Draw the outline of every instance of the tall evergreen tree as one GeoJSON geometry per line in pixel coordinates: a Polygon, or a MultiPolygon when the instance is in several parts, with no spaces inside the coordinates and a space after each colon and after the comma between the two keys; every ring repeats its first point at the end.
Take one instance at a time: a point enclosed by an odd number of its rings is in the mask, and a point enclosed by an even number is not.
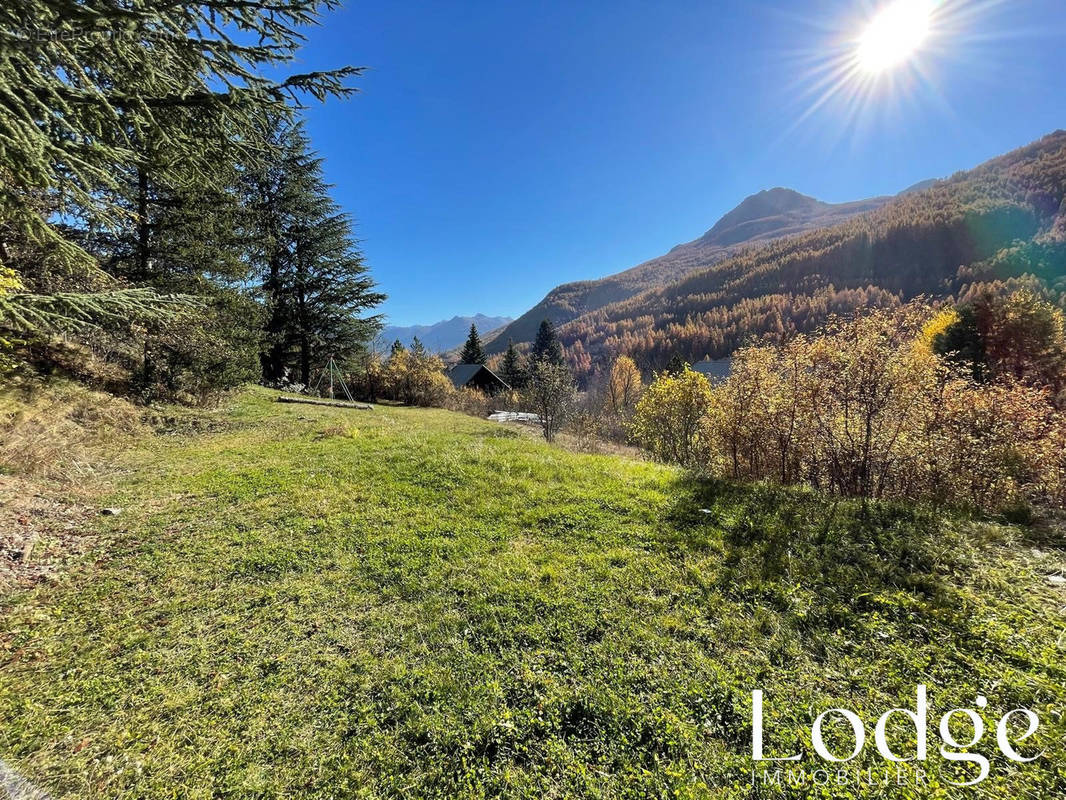
{"type": "Polygon", "coordinates": [[[545,318],[539,326],[531,351],[531,370],[534,363],[544,362],[559,366],[564,365],[565,361],[561,344],[554,327],[550,320],[545,318]]]}
{"type": "Polygon", "coordinates": [[[321,161],[311,150],[301,124],[289,125],[282,119],[275,133],[284,157],[251,179],[252,191],[259,196],[254,225],[261,231],[263,244],[256,256],[267,306],[266,341],[263,356],[264,378],[275,382],[293,376],[306,385],[330,356],[342,362],[354,358],[380,328],[379,317],[364,315],[384,299],[375,289],[353,235],[351,220],[330,197],[322,172],[321,161]]]}
{"type": "MultiPolygon", "coordinates": [[[[304,92],[320,99],[351,92],[344,80],[359,71],[351,68],[292,76],[276,82],[263,76],[264,69],[292,61],[303,38],[298,28],[316,21],[319,11],[332,6],[331,0],[213,0],[207,3],[141,4],[73,3],[62,0],[21,0],[0,9],[0,33],[7,45],[0,63],[0,91],[4,98],[0,122],[4,177],[0,184],[0,261],[12,267],[12,250],[32,248],[38,253],[33,263],[49,262],[65,280],[36,291],[28,279],[0,299],[0,326],[31,332],[56,327],[76,328],[101,319],[172,316],[181,306],[150,287],[131,288],[114,282],[64,230],[68,220],[79,219],[92,228],[121,228],[131,223],[126,208],[117,199],[126,170],[150,166],[145,142],[153,138],[165,147],[166,157],[157,162],[160,184],[175,186],[189,173],[209,174],[217,161],[248,162],[273,156],[256,131],[264,112],[290,116],[290,104],[304,92]]],[[[133,224],[144,227],[146,215],[138,214],[133,224]]]]}
{"type": "Polygon", "coordinates": [[[574,384],[571,372],[565,361],[561,343],[550,320],[545,318],[540,325],[531,350],[528,378],[524,392],[526,402],[533,407],[540,418],[543,433],[547,441],[552,441],[571,408],[574,397],[574,384]]]}
{"type": "Polygon", "coordinates": [[[527,380],[527,372],[521,362],[521,358],[514,344],[513,340],[509,340],[501,365],[501,378],[514,389],[523,389],[527,380]]]}
{"type": "Polygon", "coordinates": [[[143,138],[141,160],[116,174],[110,201],[126,209],[132,224],[114,228],[88,228],[73,239],[96,258],[102,270],[127,285],[145,288],[162,295],[181,295],[199,298],[195,311],[166,320],[143,320],[127,332],[138,344],[141,356],[134,370],[134,384],[142,398],[150,401],[160,389],[174,393],[221,390],[255,378],[259,331],[259,308],[243,286],[248,273],[236,164],[223,160],[213,165],[212,175],[189,171],[182,173],[166,166],[167,149],[154,134],[143,138]]]}
{"type": "Polygon", "coordinates": [[[666,366],[665,372],[671,375],[679,376],[684,374],[689,365],[683,357],[678,352],[674,352],[666,366]]]}
{"type": "Polygon", "coordinates": [[[460,363],[469,364],[485,364],[486,358],[482,344],[475,324],[471,323],[470,330],[467,339],[460,353],[460,363]]]}

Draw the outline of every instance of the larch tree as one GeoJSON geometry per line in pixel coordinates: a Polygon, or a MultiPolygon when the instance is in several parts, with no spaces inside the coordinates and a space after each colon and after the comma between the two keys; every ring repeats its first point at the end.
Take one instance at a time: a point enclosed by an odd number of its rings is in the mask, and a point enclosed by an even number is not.
{"type": "Polygon", "coordinates": [[[626,415],[634,408],[643,391],[643,385],[640,372],[635,363],[630,357],[623,355],[615,359],[612,365],[606,389],[605,398],[608,412],[617,415],[626,415]]]}

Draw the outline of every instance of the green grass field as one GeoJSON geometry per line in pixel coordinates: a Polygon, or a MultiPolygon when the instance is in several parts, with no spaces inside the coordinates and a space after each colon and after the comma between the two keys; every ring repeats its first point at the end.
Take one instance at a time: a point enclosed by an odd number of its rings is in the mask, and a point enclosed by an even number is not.
{"type": "MultiPolygon", "coordinates": [[[[314,797],[969,797],[1049,798],[1065,796],[1066,594],[1045,580],[1065,559],[1052,534],[900,506],[836,502],[809,492],[697,482],[668,467],[607,456],[578,455],[521,437],[505,427],[442,411],[381,407],[371,412],[273,404],[269,393],[255,389],[197,430],[138,438],[101,503],[126,510],[99,520],[115,539],[59,580],[2,600],[0,615],[0,760],[55,798],[314,797]],[[975,748],[993,757],[990,777],[973,790],[954,789],[945,780],[971,773],[945,768],[933,729],[923,784],[777,788],[751,783],[751,690],[767,692],[767,745],[775,754],[804,748],[810,770],[824,766],[810,751],[810,725],[819,711],[843,705],[872,723],[887,707],[912,706],[917,683],[928,684],[934,711],[973,706],[978,692],[989,696],[988,727],[1006,710],[1024,705],[1040,713],[1041,729],[1021,749],[1047,752],[1029,765],[999,757],[992,732],[975,748]]],[[[840,753],[850,749],[850,728],[833,726],[827,736],[840,753]]],[[[871,741],[855,765],[883,767],[871,741]]]]}

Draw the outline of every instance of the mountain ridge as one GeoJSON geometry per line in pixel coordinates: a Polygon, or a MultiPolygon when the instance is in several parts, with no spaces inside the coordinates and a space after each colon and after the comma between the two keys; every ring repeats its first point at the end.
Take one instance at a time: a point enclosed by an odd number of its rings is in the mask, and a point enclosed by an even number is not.
{"type": "Polygon", "coordinates": [[[721,217],[702,235],[694,240],[676,245],[664,254],[621,271],[596,279],[567,282],[556,287],[531,309],[487,338],[486,351],[491,355],[502,351],[510,338],[519,343],[531,341],[541,321],[548,317],[557,327],[611,304],[626,300],[643,292],[682,278],[689,273],[730,257],[747,246],[819,227],[823,227],[878,208],[892,200],[895,196],[883,196],[842,203],[827,203],[789,188],[773,187],[750,195],[721,217]]]}
{"type": "Polygon", "coordinates": [[[791,236],[775,237],[688,272],[685,276],[581,315],[560,326],[559,335],[578,374],[587,374],[602,365],[615,353],[627,353],[646,371],[660,369],[674,353],[691,360],[726,357],[739,347],[768,336],[779,339],[818,328],[832,315],[847,315],[872,306],[892,306],[919,296],[960,300],[983,291],[1027,287],[1066,298],[1066,131],[1061,130],[945,179],[915,184],[871,211],[791,236]]]}
{"type": "Polygon", "coordinates": [[[387,325],[382,330],[378,337],[388,345],[397,340],[409,347],[416,336],[430,351],[445,352],[461,345],[466,339],[471,324],[476,325],[480,334],[484,336],[499,328],[513,322],[512,318],[505,316],[490,316],[479,313],[472,316],[457,316],[428,325],[395,326],[387,325]]]}

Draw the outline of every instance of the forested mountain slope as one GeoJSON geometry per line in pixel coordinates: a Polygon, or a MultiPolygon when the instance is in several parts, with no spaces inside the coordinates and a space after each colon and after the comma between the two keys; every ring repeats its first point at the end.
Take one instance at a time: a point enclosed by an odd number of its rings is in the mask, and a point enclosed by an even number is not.
{"type": "Polygon", "coordinates": [[[690,360],[725,356],[744,343],[762,336],[812,330],[833,313],[845,313],[860,307],[892,305],[919,294],[942,296],[966,294],[986,282],[1015,280],[1027,274],[1061,290],[1066,269],[1066,131],[1057,131],[1034,143],[921,190],[904,192],[880,208],[839,223],[751,248],[673,282],[586,313],[560,328],[560,335],[577,370],[585,372],[612,353],[627,352],[645,369],[659,368],[676,351],[690,360]]]}
{"type": "Polygon", "coordinates": [[[846,203],[830,204],[785,188],[773,188],[750,196],[725,215],[709,230],[696,240],[676,246],[667,253],[626,270],[601,279],[572,282],[555,287],[542,301],[498,333],[486,346],[489,353],[502,352],[510,338],[517,342],[531,341],[541,321],[546,318],[559,325],[609,304],[624,300],[649,289],[667,284],[737,253],[743,246],[834,224],[855,215],[878,208],[889,201],[891,197],[880,197],[846,203]]]}

